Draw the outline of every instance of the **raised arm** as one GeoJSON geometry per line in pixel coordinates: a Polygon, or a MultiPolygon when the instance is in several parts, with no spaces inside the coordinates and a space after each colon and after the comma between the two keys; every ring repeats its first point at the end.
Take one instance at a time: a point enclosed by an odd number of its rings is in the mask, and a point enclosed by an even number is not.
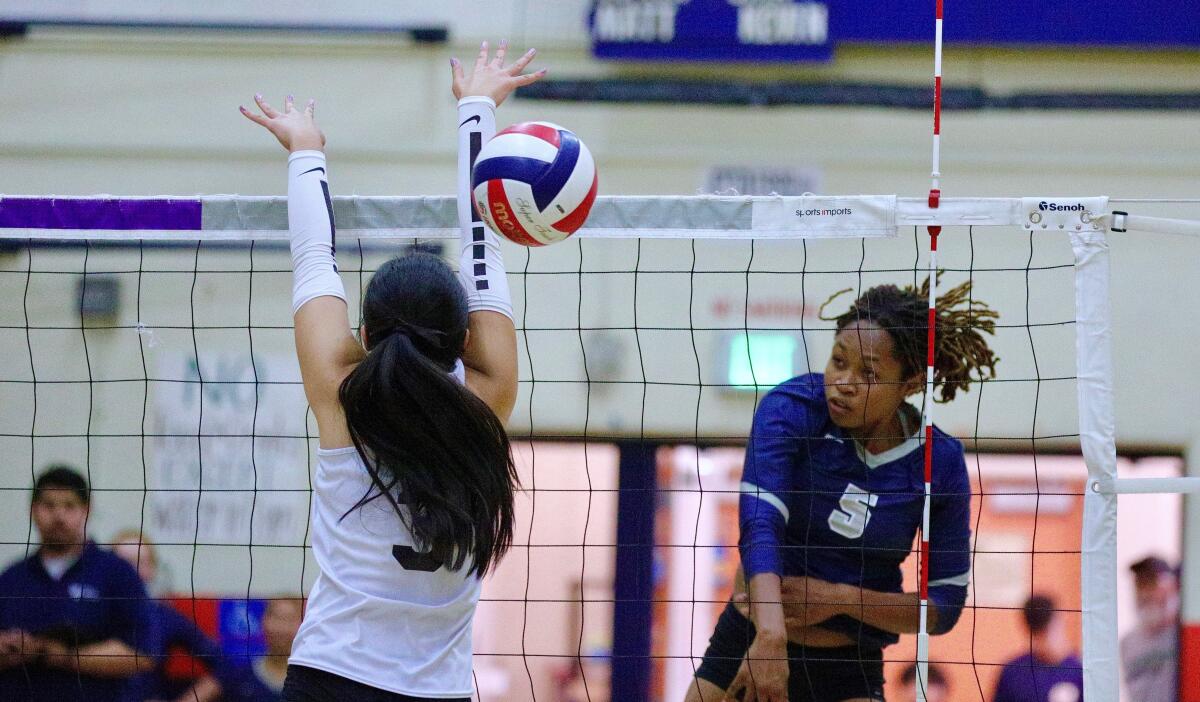
{"type": "Polygon", "coordinates": [[[459,276],[467,296],[469,312],[469,338],[463,357],[468,387],[489,405],[502,421],[507,421],[515,403],[517,387],[517,349],[511,299],[498,237],[485,226],[475,209],[471,183],[471,171],[480,149],[495,133],[495,109],[516,88],[533,82],[545,74],[545,70],[527,75],[520,74],[534,56],[534,50],[530,50],[510,66],[504,66],[507,45],[502,41],[492,59],[485,41],[470,75],[466,75],[458,59],[452,59],[452,89],[458,102],[458,178],[457,207],[461,235],[459,276]]]}
{"type": "Polygon", "coordinates": [[[337,391],[343,378],[364,357],[364,351],[351,332],[343,285],[338,274],[335,257],[335,228],[324,152],[324,136],[313,121],[315,102],[310,100],[304,110],[297,110],[290,95],[282,112],[276,111],[259,96],[255,96],[262,116],[240,107],[245,116],[270,131],[288,151],[288,214],[293,276],[293,307],[296,346],[306,396],[317,417],[323,446],[335,447],[348,445],[349,439],[341,422],[330,421],[342,415],[337,391]]]}

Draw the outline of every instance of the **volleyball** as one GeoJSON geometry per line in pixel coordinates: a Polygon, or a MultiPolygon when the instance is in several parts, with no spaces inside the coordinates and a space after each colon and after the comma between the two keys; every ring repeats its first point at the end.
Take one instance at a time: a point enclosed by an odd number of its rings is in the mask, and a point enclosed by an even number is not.
{"type": "Polygon", "coordinates": [[[513,125],[500,132],[480,150],[472,175],[472,188],[478,213],[492,230],[511,241],[526,246],[541,246],[561,241],[579,229],[587,218],[597,193],[598,175],[591,152],[573,132],[548,122],[526,122],[513,125]]]}

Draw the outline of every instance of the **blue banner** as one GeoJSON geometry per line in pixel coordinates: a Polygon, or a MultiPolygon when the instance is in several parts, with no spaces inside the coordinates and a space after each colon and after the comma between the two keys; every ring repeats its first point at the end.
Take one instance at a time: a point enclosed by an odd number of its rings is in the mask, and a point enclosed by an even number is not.
{"type": "MultiPolygon", "coordinates": [[[[595,56],[602,58],[643,60],[781,62],[830,60],[838,42],[877,43],[933,43],[934,0],[596,0],[589,20],[595,56]]],[[[944,39],[950,44],[1039,46],[1103,46],[1172,49],[1200,49],[1200,3],[1162,0],[945,0],[944,39]]]]}
{"type": "Polygon", "coordinates": [[[590,27],[595,56],[603,58],[698,61],[822,61],[832,58],[829,3],[817,1],[762,2],[758,0],[597,0],[590,18],[590,27]]]}

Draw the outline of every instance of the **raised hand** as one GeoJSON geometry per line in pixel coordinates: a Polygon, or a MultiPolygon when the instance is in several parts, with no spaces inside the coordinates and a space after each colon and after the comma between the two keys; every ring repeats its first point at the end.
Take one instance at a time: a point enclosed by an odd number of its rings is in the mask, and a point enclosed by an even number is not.
{"type": "Polygon", "coordinates": [[[499,106],[516,88],[534,83],[546,75],[546,68],[524,76],[522,72],[532,60],[537,52],[534,48],[529,50],[509,66],[504,66],[507,50],[507,42],[502,40],[497,48],[494,58],[489,59],[489,46],[487,42],[483,42],[473,69],[469,76],[464,73],[463,65],[455,58],[451,58],[452,78],[452,90],[457,100],[469,96],[485,96],[490,98],[499,106]]]}
{"type": "Polygon", "coordinates": [[[249,119],[270,131],[289,152],[305,150],[323,150],[325,143],[325,137],[314,121],[315,100],[310,99],[303,110],[296,110],[292,95],[286,97],[283,113],[273,109],[259,93],[254,99],[262,114],[257,114],[239,105],[240,112],[249,119]]]}

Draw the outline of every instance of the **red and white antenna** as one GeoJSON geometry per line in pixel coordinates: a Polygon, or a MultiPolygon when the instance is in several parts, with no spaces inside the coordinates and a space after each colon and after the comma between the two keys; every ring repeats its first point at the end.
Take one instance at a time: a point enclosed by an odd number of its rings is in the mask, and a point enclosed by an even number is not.
{"type": "MultiPolygon", "coordinates": [[[[933,444],[933,411],[937,283],[937,247],[941,226],[932,225],[927,227],[930,238],[930,248],[928,268],[929,282],[926,383],[923,412],[925,441],[924,450],[924,497],[919,562],[919,597],[920,603],[915,684],[917,702],[925,702],[928,679],[929,646],[928,617],[929,546],[933,444]]],[[[928,198],[929,209],[937,209],[940,201],[940,138],[942,91],[943,13],[943,0],[936,0],[933,126],[931,187],[928,198]]]]}

